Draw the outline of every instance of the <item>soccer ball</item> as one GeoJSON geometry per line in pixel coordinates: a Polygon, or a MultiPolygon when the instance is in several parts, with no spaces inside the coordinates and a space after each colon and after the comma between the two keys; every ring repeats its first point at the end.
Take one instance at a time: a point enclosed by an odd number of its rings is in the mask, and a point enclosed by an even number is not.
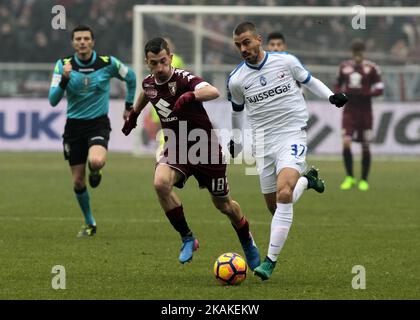
{"type": "Polygon", "coordinates": [[[246,278],[247,266],[246,261],[239,254],[235,253],[225,253],[220,256],[216,259],[214,266],[214,274],[216,278],[221,284],[228,285],[237,285],[243,282],[246,278]]]}

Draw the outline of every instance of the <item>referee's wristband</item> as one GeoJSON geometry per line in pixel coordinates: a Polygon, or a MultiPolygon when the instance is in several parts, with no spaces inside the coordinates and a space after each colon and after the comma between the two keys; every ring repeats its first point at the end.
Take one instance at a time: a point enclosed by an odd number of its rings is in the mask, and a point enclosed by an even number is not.
{"type": "Polygon", "coordinates": [[[127,111],[131,111],[133,108],[133,103],[125,102],[125,110],[127,111]]]}
{"type": "Polygon", "coordinates": [[[62,76],[61,81],[60,79],[59,86],[64,90],[65,90],[67,86],[69,81],[70,81],[70,78],[69,78],[62,76]]]}

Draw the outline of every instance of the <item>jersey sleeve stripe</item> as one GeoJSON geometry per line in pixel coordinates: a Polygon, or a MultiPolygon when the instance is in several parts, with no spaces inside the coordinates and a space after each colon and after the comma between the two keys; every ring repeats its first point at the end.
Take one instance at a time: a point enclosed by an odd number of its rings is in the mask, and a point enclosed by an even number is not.
{"type": "Polygon", "coordinates": [[[206,86],[207,86],[211,85],[207,82],[204,81],[199,83],[194,87],[194,90],[198,90],[206,86]]]}
{"type": "Polygon", "coordinates": [[[237,104],[231,101],[233,111],[238,112],[240,112],[244,110],[244,104],[240,105],[237,104]]]}
{"type": "Polygon", "coordinates": [[[305,84],[309,82],[311,78],[312,77],[310,73],[308,71],[308,75],[307,78],[301,83],[304,84],[305,84]]]}

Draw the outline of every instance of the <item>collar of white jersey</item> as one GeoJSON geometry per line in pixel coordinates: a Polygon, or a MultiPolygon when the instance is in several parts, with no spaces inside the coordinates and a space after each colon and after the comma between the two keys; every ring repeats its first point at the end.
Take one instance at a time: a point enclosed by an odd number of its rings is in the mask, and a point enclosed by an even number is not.
{"type": "Polygon", "coordinates": [[[161,83],[157,81],[157,80],[154,76],[155,84],[160,85],[166,84],[173,76],[175,71],[175,69],[176,68],[172,67],[172,71],[170,77],[165,81],[161,83]]]}
{"type": "Polygon", "coordinates": [[[267,60],[269,55],[268,54],[265,50],[264,53],[265,55],[263,61],[259,64],[256,65],[250,64],[246,62],[244,63],[250,68],[256,70],[261,70],[262,68],[265,64],[267,60]]]}

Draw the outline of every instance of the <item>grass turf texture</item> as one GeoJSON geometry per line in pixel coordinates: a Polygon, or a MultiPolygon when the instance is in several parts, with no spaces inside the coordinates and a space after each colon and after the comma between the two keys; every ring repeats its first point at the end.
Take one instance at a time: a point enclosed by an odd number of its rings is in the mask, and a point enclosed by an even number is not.
{"type": "MultiPolygon", "coordinates": [[[[272,278],[264,283],[250,273],[244,283],[236,287],[224,287],[217,284],[212,272],[214,260],[223,252],[237,252],[243,255],[239,242],[227,218],[216,211],[206,190],[199,190],[194,177],[189,180],[184,190],[175,192],[181,197],[189,224],[200,241],[200,248],[191,263],[181,266],[177,260],[181,242],[160,208],[152,186],[154,163],[153,159],[141,159],[122,154],[110,154],[100,188],[90,191],[92,208],[98,225],[98,234],[92,239],[77,239],[76,235],[83,220],[72,190],[70,171],[60,153],[0,153],[0,223],[1,227],[0,248],[0,299],[390,299],[420,299],[420,265],[419,164],[415,162],[373,162],[369,191],[364,193],[357,190],[340,191],[339,186],[344,175],[342,162],[335,161],[307,161],[320,168],[321,175],[326,181],[326,192],[320,195],[311,190],[305,194],[295,206],[294,223],[272,278]],[[66,290],[54,290],[51,286],[52,275],[51,270],[54,265],[63,265],[66,269],[66,290]],[[354,290],[351,285],[353,265],[363,265],[366,269],[366,290],[354,290]]],[[[229,166],[229,179],[232,197],[239,202],[248,218],[263,259],[268,245],[271,219],[260,194],[257,176],[244,176],[244,166],[229,166]]],[[[356,173],[360,169],[356,162],[356,173]]]]}

